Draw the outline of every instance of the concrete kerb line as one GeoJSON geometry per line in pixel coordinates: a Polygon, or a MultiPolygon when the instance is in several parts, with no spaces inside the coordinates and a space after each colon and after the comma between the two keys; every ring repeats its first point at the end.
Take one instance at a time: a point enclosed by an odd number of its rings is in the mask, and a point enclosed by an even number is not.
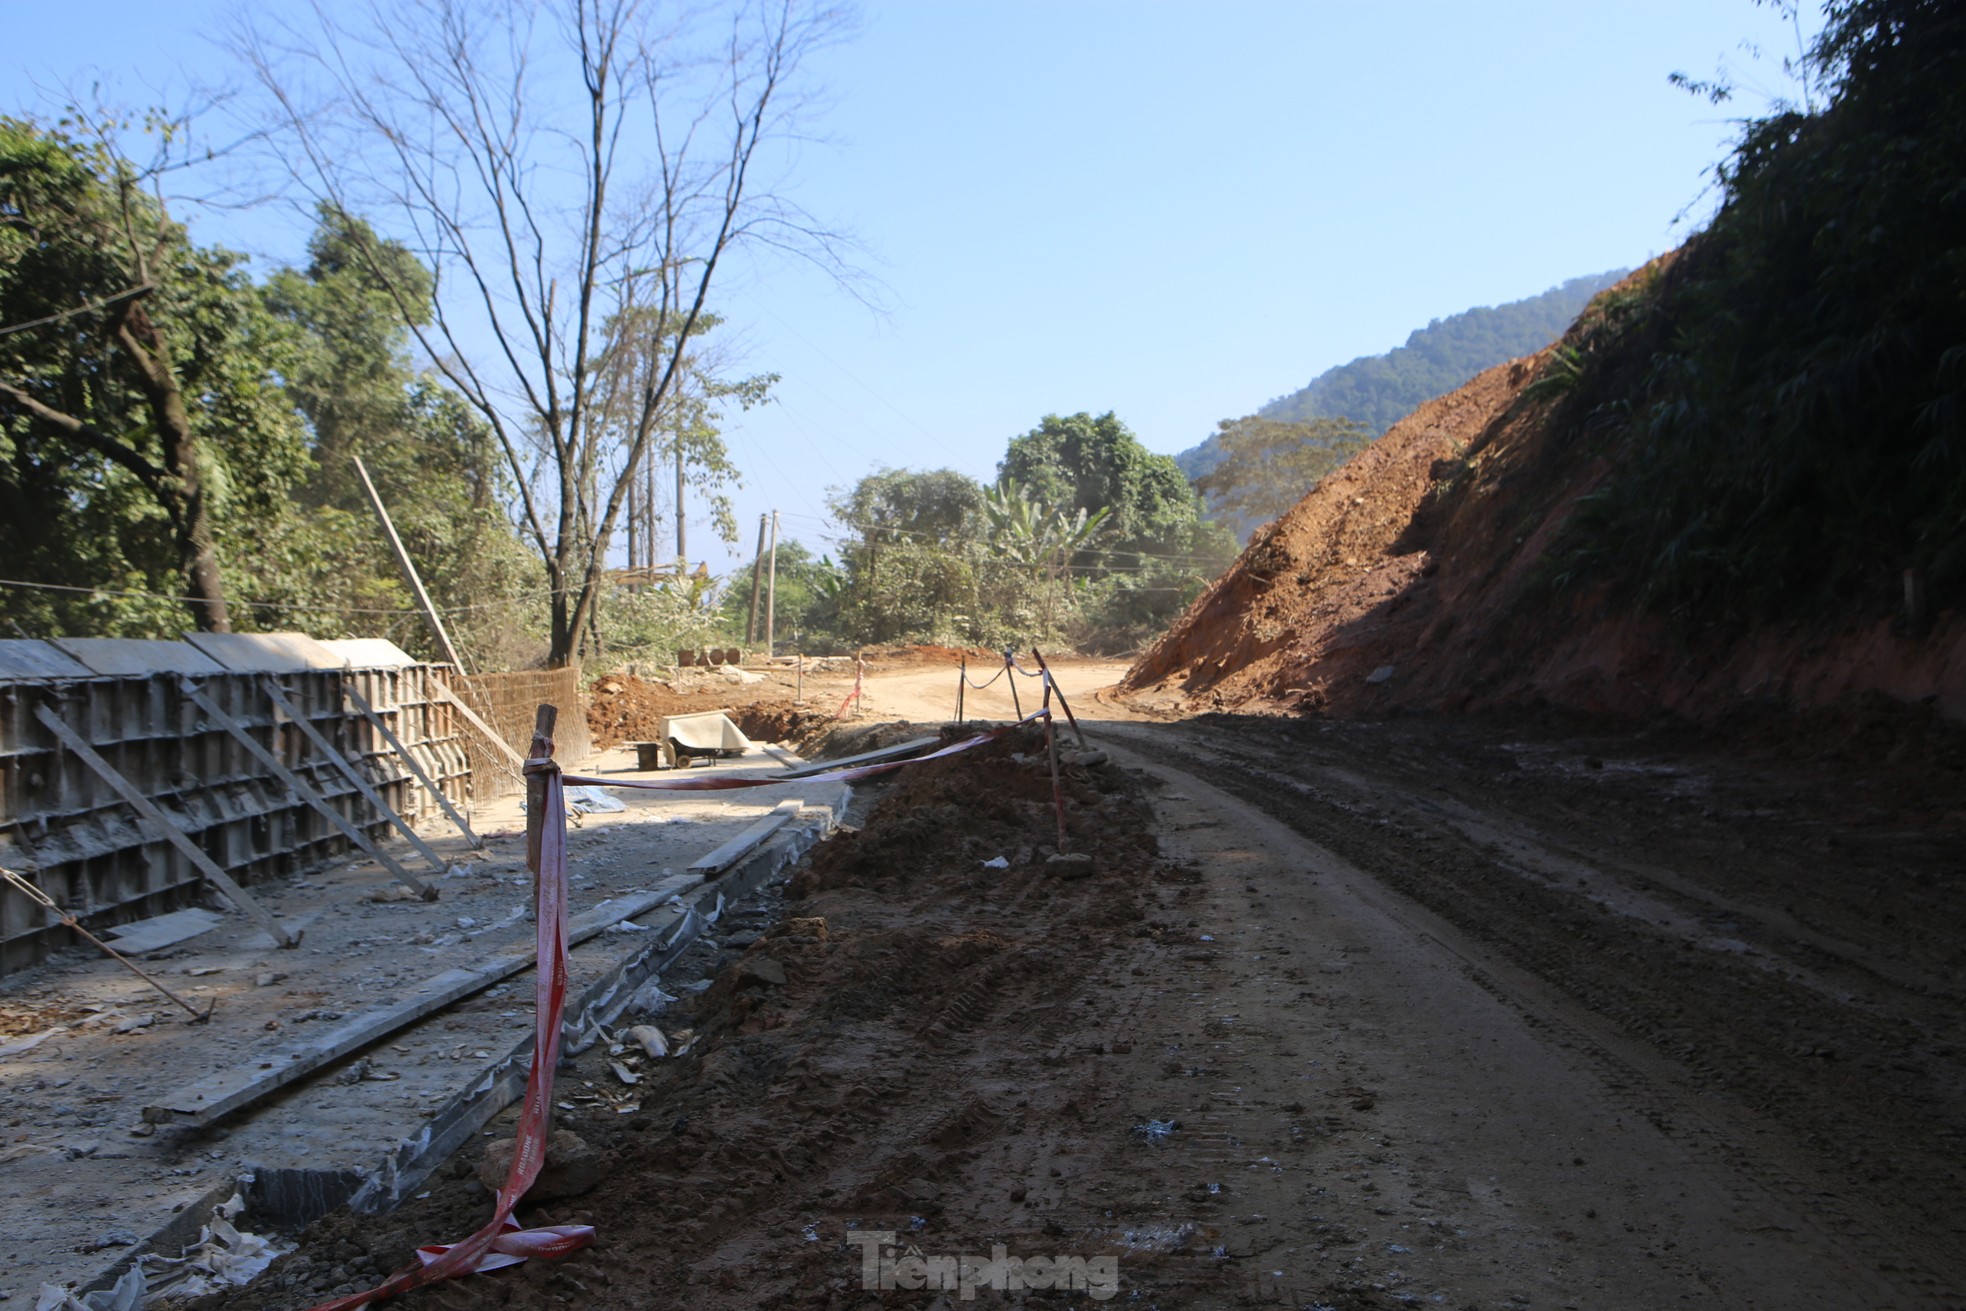
{"type": "MultiPolygon", "coordinates": [[[[753,894],[833,831],[846,804],[843,796],[838,812],[829,806],[807,807],[819,812],[819,821],[789,827],[742,864],[712,883],[701,884],[688,899],[690,913],[670,913],[670,923],[653,923],[650,946],[621,962],[568,1001],[562,1024],[563,1054],[570,1056],[587,1050],[619,1016],[641,984],[665,971],[695,943],[708,921],[702,911],[712,908],[720,892],[731,902],[753,894]]],[[[419,1128],[388,1151],[346,1202],[351,1209],[362,1213],[387,1212],[408,1198],[445,1161],[523,1093],[530,1070],[532,1042],[529,1036],[487,1067],[475,1082],[433,1113],[419,1128]]]]}
{"type": "MultiPolygon", "coordinates": [[[[78,1291],[107,1291],[145,1253],[177,1254],[176,1249],[194,1244],[211,1208],[238,1191],[247,1195],[248,1214],[287,1228],[302,1226],[344,1205],[363,1213],[387,1212],[410,1198],[444,1162],[522,1095],[530,1072],[533,1041],[529,1034],[481,1070],[479,1076],[386,1150],[367,1173],[248,1165],[237,1182],[217,1186],[208,1197],[186,1207],[78,1291]]],[[[848,799],[844,793],[836,805],[808,804],[800,818],[723,876],[693,889],[684,900],[699,914],[668,913],[668,922],[655,922],[650,944],[568,999],[562,1030],[563,1052],[571,1056],[589,1048],[618,1018],[639,986],[666,970],[697,941],[720,891],[729,902],[751,895],[805,855],[836,828],[848,799]]]]}
{"type": "MultiPolygon", "coordinates": [[[[238,1191],[246,1192],[249,1212],[288,1227],[301,1226],[343,1205],[362,1213],[387,1212],[403,1202],[438,1168],[524,1093],[530,1071],[534,1039],[528,1035],[386,1152],[365,1175],[340,1169],[313,1171],[251,1164],[236,1183],[213,1189],[214,1205],[238,1191]]],[[[720,895],[733,902],[756,892],[835,830],[851,793],[845,787],[836,804],[805,807],[805,813],[817,812],[817,821],[791,824],[724,876],[696,887],[683,912],[669,911],[670,923],[657,926],[649,945],[616,965],[568,1001],[568,1015],[561,1021],[564,1054],[584,1052],[618,1018],[639,986],[669,967],[694,944],[708,920],[702,912],[720,895]]],[[[194,1240],[209,1206],[201,1202],[178,1213],[79,1291],[108,1290],[142,1255],[166,1252],[194,1240]]],[[[851,772],[863,776],[883,773],[917,761],[909,760],[851,772]]],[[[958,745],[967,746],[1009,730],[1012,725],[958,745]]],[[[1039,710],[1019,722],[1044,718],[1049,729],[1049,714],[1039,710]]],[[[605,786],[620,786],[620,780],[595,780],[605,786]]]]}

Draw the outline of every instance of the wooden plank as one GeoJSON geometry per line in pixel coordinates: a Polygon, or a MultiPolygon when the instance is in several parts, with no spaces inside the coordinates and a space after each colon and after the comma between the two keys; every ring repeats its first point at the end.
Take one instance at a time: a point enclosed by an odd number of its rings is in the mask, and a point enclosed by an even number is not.
{"type": "Polygon", "coordinates": [[[800,813],[804,803],[797,799],[781,801],[774,809],[737,836],[696,860],[689,867],[690,872],[712,877],[733,865],[766,840],[781,827],[800,813]]]}
{"type": "Polygon", "coordinates": [[[447,865],[382,798],[369,783],[314,725],[297,711],[277,685],[269,679],[261,679],[261,686],[271,700],[287,717],[357,789],[386,820],[393,824],[440,874],[447,870],[447,865]]]}
{"type": "Polygon", "coordinates": [[[433,679],[431,684],[432,690],[457,709],[466,720],[496,751],[501,752],[515,769],[523,769],[526,760],[493,728],[467,704],[447,687],[433,679]]]}
{"type": "Polygon", "coordinates": [[[796,779],[843,768],[901,758],[941,744],[940,736],[930,736],[912,740],[889,747],[810,765],[789,772],[782,776],[787,779],[796,779]]]}
{"type": "Polygon", "coordinates": [[[224,922],[220,916],[201,908],[187,908],[111,929],[104,940],[124,955],[140,955],[174,946],[218,927],[224,922]]]}
{"type": "MultiPolygon", "coordinates": [[[[258,1061],[214,1073],[142,1108],[142,1116],[148,1122],[208,1125],[235,1110],[263,1099],[282,1087],[457,1002],[534,966],[537,949],[530,944],[472,967],[451,969],[426,980],[412,995],[397,1004],[356,1015],[270,1069],[262,1069],[258,1061]]],[[[601,933],[614,924],[645,913],[701,885],[700,875],[674,875],[642,894],[605,903],[569,922],[569,948],[601,933]]]]}
{"type": "Polygon", "coordinates": [[[761,750],[768,756],[779,763],[787,770],[795,770],[803,766],[804,762],[780,748],[773,745],[766,744],[761,746],[761,750]]]}
{"type": "Polygon", "coordinates": [[[418,781],[433,798],[474,849],[482,848],[483,842],[472,830],[465,818],[424,770],[413,754],[383,719],[352,685],[344,686],[345,695],[362,715],[380,732],[407,766],[418,781]]]}
{"type": "Polygon", "coordinates": [[[299,943],[299,935],[288,931],[165,815],[155,804],[95,751],[74,729],[46,704],[37,707],[37,717],[66,748],[108,783],[153,831],[176,847],[205,877],[218,886],[234,905],[247,914],[282,947],[293,947],[299,943]]]}
{"type": "Polygon", "coordinates": [[[214,722],[242,745],[303,801],[326,818],[350,841],[389,871],[395,879],[426,900],[436,900],[437,894],[433,887],[415,878],[357,826],[348,821],[321,793],[285,767],[281,761],[213,701],[189,678],[181,683],[182,692],[214,722]]]}

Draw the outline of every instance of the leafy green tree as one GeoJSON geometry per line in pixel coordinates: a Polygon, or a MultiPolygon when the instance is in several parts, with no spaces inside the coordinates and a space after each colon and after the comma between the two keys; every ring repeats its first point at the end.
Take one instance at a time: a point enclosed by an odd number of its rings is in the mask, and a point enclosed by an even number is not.
{"type": "Polygon", "coordinates": [[[1235,523],[1242,534],[1289,511],[1325,475],[1345,462],[1372,440],[1372,429],[1349,420],[1321,418],[1303,422],[1285,422],[1254,415],[1220,422],[1216,439],[1225,458],[1194,485],[1208,497],[1215,516],[1235,523]]]}
{"type": "Polygon", "coordinates": [[[1935,605],[1966,602],[1966,220],[1966,25],[1958,5],[1937,0],[1849,0],[1828,6],[1824,30],[1809,55],[1811,83],[1829,88],[1829,106],[1817,114],[1789,105],[1746,123],[1734,153],[1717,169],[1723,201],[1711,224],[1656,276],[1601,299],[1570,336],[1571,355],[1551,365],[1569,375],[1553,422],[1610,469],[1566,529],[1567,577],[1593,576],[1699,622],[1808,612],[1833,603],[1853,615],[1895,606],[1906,568],[1925,569],[1935,605]]]}
{"type": "Polygon", "coordinates": [[[1072,511],[1108,511],[1104,531],[1097,544],[1081,548],[1073,560],[1075,573],[1087,580],[1074,615],[1074,640],[1116,650],[1144,637],[1171,619],[1235,554],[1235,538],[1227,528],[1206,518],[1200,497],[1171,457],[1150,453],[1114,414],[1046,416],[1036,429],[1011,440],[998,474],[1028,488],[1033,499],[1072,511]]]}
{"type": "Polygon", "coordinates": [[[998,476],[1026,487],[1034,501],[1072,511],[1108,511],[1108,549],[1114,555],[1102,568],[1137,566],[1139,554],[1190,554],[1211,549],[1226,559],[1223,543],[1203,525],[1200,501],[1172,458],[1149,452],[1111,411],[1096,417],[1083,412],[1070,416],[1047,415],[1034,430],[1013,439],[998,467],[998,476]]]}
{"type": "Polygon", "coordinates": [[[501,458],[486,423],[432,373],[413,367],[403,312],[428,319],[430,280],[420,261],[400,244],[379,241],[363,221],[323,206],[304,269],[279,269],[261,289],[268,310],[291,329],[289,359],[282,373],[287,396],[308,421],[312,461],[285,514],[262,525],[266,543],[240,567],[255,572],[254,594],[283,600],[324,636],[376,629],[375,619],[361,611],[404,611],[390,632],[405,647],[435,654],[386,545],[353,463],[361,458],[438,607],[453,610],[452,636],[473,663],[506,664],[532,655],[510,640],[523,612],[516,599],[529,587],[527,556],[505,513],[501,458]],[[369,258],[388,262],[387,278],[373,273],[369,258]]]}
{"type": "Polygon", "coordinates": [[[1064,598],[1069,594],[1072,562],[1091,548],[1111,519],[1109,506],[1090,513],[1083,507],[1068,512],[1064,506],[1044,504],[1034,499],[1029,490],[1007,477],[985,493],[984,511],[990,526],[990,547],[998,559],[1026,572],[1026,582],[1041,594],[1041,626],[1047,635],[1053,630],[1064,598]]]}
{"type": "MultiPolygon", "coordinates": [[[[842,608],[850,593],[846,575],[828,556],[816,556],[801,542],[788,540],[779,542],[776,560],[776,632],[781,635],[797,635],[808,650],[829,649],[846,635],[841,631],[842,608]]],[[[720,619],[723,630],[734,637],[742,637],[750,620],[752,567],[749,563],[734,575],[721,604],[720,619]]]]}
{"type": "Polygon", "coordinates": [[[976,610],[983,493],[976,481],[949,469],[926,472],[886,469],[864,477],[852,489],[836,489],[829,499],[829,510],[855,536],[842,544],[842,561],[850,581],[842,621],[845,632],[862,641],[891,641],[909,637],[937,639],[968,631],[976,610]]]}
{"type": "Polygon", "coordinates": [[[226,632],[234,623],[220,566],[222,538],[249,543],[257,521],[276,512],[285,490],[304,470],[301,428],[275,380],[287,356],[286,334],[265,312],[229,252],[195,247],[149,188],[167,164],[181,126],[153,116],[147,125],[161,153],[142,168],[110,146],[111,136],[129,124],[76,118],[51,126],[0,117],[0,526],[0,552],[15,577],[101,589],[88,601],[11,593],[4,604],[14,623],[71,632],[166,633],[173,628],[171,607],[111,592],[182,593],[197,628],[226,632]]]}

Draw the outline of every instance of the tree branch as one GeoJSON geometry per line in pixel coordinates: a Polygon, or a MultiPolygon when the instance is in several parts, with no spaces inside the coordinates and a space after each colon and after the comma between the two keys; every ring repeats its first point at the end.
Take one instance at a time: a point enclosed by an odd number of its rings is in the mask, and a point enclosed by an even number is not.
{"type": "Polygon", "coordinates": [[[134,450],[80,419],[44,404],[28,393],[4,381],[0,381],[0,399],[12,404],[25,413],[49,426],[77,444],[96,452],[127,469],[154,493],[168,480],[168,473],[134,450]]]}

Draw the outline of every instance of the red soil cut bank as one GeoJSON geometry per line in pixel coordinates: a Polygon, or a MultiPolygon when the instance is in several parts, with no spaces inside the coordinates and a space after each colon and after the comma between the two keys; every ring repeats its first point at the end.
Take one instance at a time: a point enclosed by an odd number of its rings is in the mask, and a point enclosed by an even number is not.
{"type": "Polygon", "coordinates": [[[1944,720],[1966,722],[1966,619],[1944,612],[1922,633],[1910,633],[1893,613],[1894,597],[1880,592],[1868,609],[1827,613],[1803,624],[1695,632],[1611,601],[1601,588],[1553,588],[1547,580],[1565,567],[1552,549],[1579,500],[1603,482],[1608,463],[1585,442],[1562,440],[1549,421],[1554,402],[1523,397],[1544,356],[1501,364],[1419,409],[1323,482],[1257,538],[1125,677],[1119,690],[1149,704],[1189,709],[1242,708],[1371,715],[1396,710],[1477,710],[1541,704],[1592,714],[1640,717],[1663,711],[1708,723],[1746,708],[1779,713],[1928,707],[1944,720]]]}

